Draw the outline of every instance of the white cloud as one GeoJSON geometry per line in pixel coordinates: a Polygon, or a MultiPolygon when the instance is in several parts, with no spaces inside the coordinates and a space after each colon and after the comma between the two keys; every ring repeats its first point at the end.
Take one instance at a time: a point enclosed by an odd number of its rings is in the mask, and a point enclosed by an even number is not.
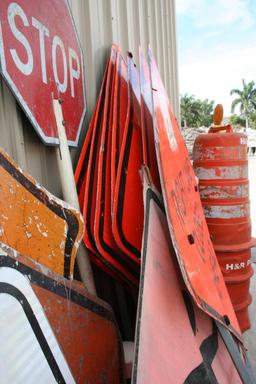
{"type": "Polygon", "coordinates": [[[235,23],[239,23],[239,26],[244,28],[252,26],[255,22],[249,10],[248,5],[248,1],[242,0],[176,0],[176,7],[178,14],[185,14],[191,17],[194,25],[199,28],[212,27],[216,27],[226,26],[235,23]]]}
{"type": "Polygon", "coordinates": [[[242,77],[247,81],[256,80],[255,63],[256,65],[256,46],[247,45],[241,48],[233,45],[223,43],[217,47],[208,51],[204,49],[204,53],[200,50],[196,51],[187,52],[184,59],[179,68],[179,72],[180,94],[184,93],[193,94],[197,97],[202,99],[206,98],[213,100],[217,103],[223,103],[226,116],[230,114],[230,108],[233,98],[230,94],[230,90],[234,88],[242,88],[242,77]]]}

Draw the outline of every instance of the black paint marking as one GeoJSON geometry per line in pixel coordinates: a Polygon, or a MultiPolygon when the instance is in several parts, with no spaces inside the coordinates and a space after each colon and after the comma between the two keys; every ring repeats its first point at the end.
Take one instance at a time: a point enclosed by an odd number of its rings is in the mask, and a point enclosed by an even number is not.
{"type": "Polygon", "coordinates": [[[189,294],[186,290],[182,290],[182,293],[184,301],[187,311],[191,327],[193,331],[194,335],[196,335],[196,319],[194,310],[193,305],[191,298],[189,294]]]}
{"type": "Polygon", "coordinates": [[[184,384],[219,384],[212,368],[212,363],[217,352],[218,348],[218,336],[217,327],[213,321],[213,330],[212,334],[205,339],[202,343],[200,347],[201,355],[202,353],[203,362],[191,372],[184,382],[184,384]]]}

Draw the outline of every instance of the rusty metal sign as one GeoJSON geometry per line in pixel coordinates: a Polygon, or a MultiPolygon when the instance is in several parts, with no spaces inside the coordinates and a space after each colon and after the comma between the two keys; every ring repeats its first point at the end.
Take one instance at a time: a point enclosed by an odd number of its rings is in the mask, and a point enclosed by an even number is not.
{"type": "Polygon", "coordinates": [[[113,313],[108,305],[90,294],[79,282],[67,280],[61,276],[20,254],[6,246],[0,244],[0,323],[1,327],[0,338],[0,358],[4,368],[1,373],[1,383],[23,382],[30,383],[98,383],[105,382],[118,384],[123,383],[122,366],[121,342],[113,313]]]}
{"type": "MultiPolygon", "coordinates": [[[[233,362],[229,350],[224,343],[214,320],[195,305],[183,281],[180,270],[170,236],[164,207],[158,194],[144,182],[145,222],[143,240],[141,273],[135,339],[135,353],[132,380],[132,384],[179,383],[189,384],[194,383],[243,383],[240,377],[250,377],[250,374],[240,354],[236,359],[240,361],[233,362]]],[[[238,348],[233,340],[233,349],[238,348]]],[[[228,330],[224,328],[226,334],[230,334],[228,330]]],[[[249,380],[248,384],[254,382],[249,380]]]]}
{"type": "Polygon", "coordinates": [[[18,165],[0,148],[0,215],[1,219],[0,230],[0,241],[15,249],[19,252],[31,258],[58,273],[66,277],[72,277],[74,268],[75,256],[80,242],[83,235],[83,222],[80,213],[64,202],[50,194],[29,175],[22,171],[18,165]]]}
{"type": "Polygon", "coordinates": [[[220,270],[209,234],[202,207],[198,190],[198,184],[191,164],[186,146],[171,108],[166,92],[162,83],[152,51],[149,49],[149,56],[155,118],[155,139],[157,155],[165,206],[167,214],[169,228],[176,253],[183,277],[191,295],[200,308],[232,330],[237,337],[241,337],[240,329],[220,270]]]}

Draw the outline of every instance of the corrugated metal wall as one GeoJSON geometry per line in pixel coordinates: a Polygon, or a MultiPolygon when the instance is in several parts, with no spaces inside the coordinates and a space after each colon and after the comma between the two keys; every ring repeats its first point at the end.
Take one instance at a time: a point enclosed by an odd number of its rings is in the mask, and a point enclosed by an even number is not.
{"type": "MultiPolygon", "coordinates": [[[[135,63],[138,63],[138,46],[142,45],[145,54],[149,43],[152,47],[161,72],[162,77],[172,102],[175,114],[178,115],[178,95],[175,18],[175,9],[174,0],[69,0],[74,19],[83,49],[85,61],[85,84],[87,104],[87,113],[78,149],[72,149],[73,164],[76,164],[88,123],[93,110],[102,79],[104,70],[110,47],[112,42],[117,43],[124,54],[128,50],[134,54],[135,63]]],[[[26,170],[54,194],[61,196],[60,186],[54,148],[44,146],[39,139],[10,92],[0,78],[0,145],[26,170]]]]}

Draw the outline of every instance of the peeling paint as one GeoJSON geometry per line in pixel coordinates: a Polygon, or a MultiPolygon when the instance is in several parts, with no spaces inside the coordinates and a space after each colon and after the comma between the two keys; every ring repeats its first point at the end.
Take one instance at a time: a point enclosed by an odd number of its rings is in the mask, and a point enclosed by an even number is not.
{"type": "Polygon", "coordinates": [[[201,198],[204,199],[231,199],[248,198],[249,196],[249,189],[248,185],[238,185],[234,186],[222,185],[218,185],[210,186],[212,185],[205,186],[199,185],[199,189],[201,198]]]}
{"type": "Polygon", "coordinates": [[[247,156],[247,151],[246,146],[233,146],[225,147],[225,150],[223,150],[223,146],[206,146],[201,143],[195,143],[194,149],[193,152],[193,158],[195,162],[198,161],[205,161],[209,160],[209,161],[213,160],[218,161],[229,160],[227,161],[234,160],[245,160],[247,156]]]}
{"type": "Polygon", "coordinates": [[[203,207],[206,218],[225,219],[229,219],[240,218],[248,216],[250,211],[249,208],[249,204],[247,203],[248,204],[234,205],[229,205],[223,206],[225,205],[219,205],[205,206],[203,207]]]}
{"type": "Polygon", "coordinates": [[[247,179],[248,177],[248,167],[245,165],[237,165],[235,166],[218,166],[210,168],[202,167],[195,167],[195,171],[196,175],[199,179],[200,180],[207,180],[218,179],[216,180],[225,179],[247,179]]]}
{"type": "Polygon", "coordinates": [[[45,189],[35,182],[32,177],[22,171],[22,178],[20,169],[10,157],[0,148],[1,163],[0,168],[1,191],[0,198],[0,239],[23,254],[50,268],[61,275],[65,272],[66,277],[70,276],[73,272],[75,257],[77,250],[76,242],[81,240],[83,233],[83,222],[79,211],[62,202],[61,200],[48,193],[45,189]],[[65,250],[67,242],[69,245],[67,255],[65,255],[65,250]],[[66,237],[69,229],[69,238],[66,237]],[[38,189],[34,188],[38,185],[38,189]],[[69,207],[68,211],[65,207],[69,207]]]}

